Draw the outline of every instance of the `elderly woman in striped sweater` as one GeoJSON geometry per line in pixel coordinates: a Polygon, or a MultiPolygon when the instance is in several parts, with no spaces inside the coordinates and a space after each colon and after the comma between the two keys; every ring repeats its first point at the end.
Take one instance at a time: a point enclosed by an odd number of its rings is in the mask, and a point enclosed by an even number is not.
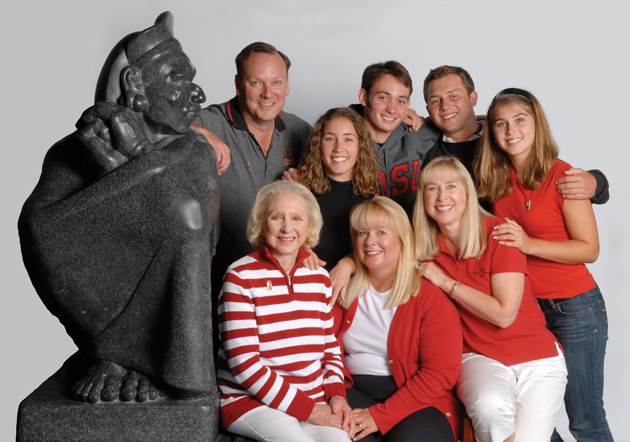
{"type": "Polygon", "coordinates": [[[301,264],[308,253],[305,249],[317,245],[322,219],[318,204],[310,191],[300,184],[284,181],[278,181],[261,188],[248,220],[247,233],[250,243],[258,246],[257,250],[232,264],[225,275],[223,288],[219,296],[219,319],[220,341],[218,381],[221,392],[222,425],[229,431],[262,441],[348,441],[354,436],[355,428],[352,412],[346,401],[340,348],[334,335],[332,310],[329,305],[332,294],[330,280],[325,269],[311,270],[301,264]]]}

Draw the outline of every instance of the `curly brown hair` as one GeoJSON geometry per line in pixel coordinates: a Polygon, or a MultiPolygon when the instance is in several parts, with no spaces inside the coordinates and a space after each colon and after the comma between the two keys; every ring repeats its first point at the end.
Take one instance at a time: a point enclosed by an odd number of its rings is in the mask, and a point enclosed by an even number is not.
{"type": "Polygon", "coordinates": [[[354,168],[352,180],[354,196],[370,197],[378,193],[379,187],[380,166],[378,157],[374,149],[370,135],[363,118],[356,112],[346,107],[332,108],[319,117],[311,134],[301,158],[297,173],[300,182],[314,193],[321,195],[328,193],[331,189],[329,181],[324,169],[321,154],[321,139],[324,127],[328,122],[341,117],[346,118],[351,121],[358,136],[358,147],[357,160],[354,168]]]}

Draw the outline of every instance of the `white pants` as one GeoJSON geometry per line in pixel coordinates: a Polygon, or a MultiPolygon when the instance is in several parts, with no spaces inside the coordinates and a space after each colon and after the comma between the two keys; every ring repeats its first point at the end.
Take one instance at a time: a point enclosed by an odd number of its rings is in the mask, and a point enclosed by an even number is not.
{"type": "Polygon", "coordinates": [[[350,439],[347,432],[336,428],[318,425],[307,422],[302,422],[284,412],[265,406],[261,406],[246,413],[238,419],[229,427],[228,431],[264,442],[349,442],[350,439]]]}
{"type": "Polygon", "coordinates": [[[477,442],[498,442],[503,441],[515,432],[515,441],[528,442],[546,442],[550,440],[563,399],[566,383],[567,371],[563,355],[506,366],[495,360],[476,353],[465,353],[462,359],[461,374],[457,384],[458,396],[464,404],[473,426],[477,442]]]}

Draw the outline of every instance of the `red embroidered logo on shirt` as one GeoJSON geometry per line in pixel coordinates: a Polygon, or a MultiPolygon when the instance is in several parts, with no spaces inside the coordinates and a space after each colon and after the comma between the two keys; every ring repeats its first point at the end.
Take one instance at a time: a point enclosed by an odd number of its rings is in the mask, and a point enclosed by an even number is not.
{"type": "Polygon", "coordinates": [[[477,275],[480,277],[486,277],[490,272],[482,268],[481,269],[471,272],[475,275],[477,275]]]}
{"type": "Polygon", "coordinates": [[[285,151],[284,154],[284,165],[287,166],[293,166],[294,164],[294,160],[292,156],[292,153],[290,152],[285,151]]]}

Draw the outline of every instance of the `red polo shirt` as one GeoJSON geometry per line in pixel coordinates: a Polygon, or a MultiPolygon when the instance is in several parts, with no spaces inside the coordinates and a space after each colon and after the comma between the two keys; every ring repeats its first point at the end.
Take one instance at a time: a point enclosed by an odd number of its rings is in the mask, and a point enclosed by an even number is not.
{"type": "Polygon", "coordinates": [[[504,221],[493,217],[486,217],[484,221],[488,244],[480,258],[456,259],[440,235],[442,253],[434,261],[452,278],[491,296],[491,276],[498,273],[515,272],[525,274],[525,289],[517,317],[513,324],[506,328],[502,328],[485,321],[469,311],[457,302],[455,303],[460,313],[464,342],[464,352],[472,352],[479,353],[499,361],[505,365],[512,365],[533,360],[557,356],[556,339],[546,327],[546,322],[531,293],[529,279],[527,275],[527,264],[525,256],[515,248],[503,246],[491,236],[493,227],[504,221]]]}
{"type": "MultiPolygon", "coordinates": [[[[547,175],[546,179],[537,190],[525,189],[519,179],[514,169],[510,167],[513,190],[509,195],[494,204],[494,214],[503,219],[507,217],[517,222],[531,238],[557,242],[566,241],[570,239],[565,223],[562,211],[564,200],[555,187],[555,181],[564,176],[564,172],[572,166],[560,160],[556,160],[547,175]],[[530,200],[529,211],[525,206],[530,200]]],[[[528,255],[527,260],[533,295],[537,298],[545,298],[552,299],[572,297],[595,288],[596,284],[594,279],[584,264],[563,264],[528,255]]]]}

